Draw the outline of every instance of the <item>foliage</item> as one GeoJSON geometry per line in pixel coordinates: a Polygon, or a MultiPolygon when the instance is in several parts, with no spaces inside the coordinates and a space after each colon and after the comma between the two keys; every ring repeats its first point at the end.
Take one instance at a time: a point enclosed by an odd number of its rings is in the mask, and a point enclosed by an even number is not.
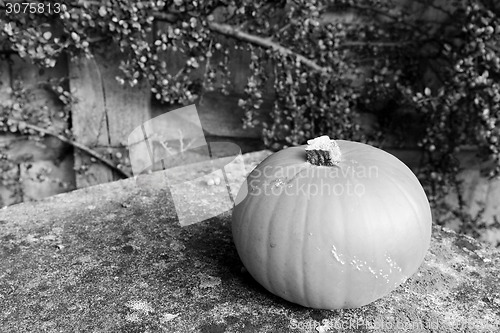
{"type": "MultiPolygon", "coordinates": [[[[382,146],[388,139],[391,144],[414,139],[423,150],[426,163],[419,175],[437,212],[450,208],[443,205],[445,194],[460,186],[456,177],[460,169],[457,157],[463,146],[478,146],[482,157],[492,162],[490,176],[497,176],[500,170],[500,103],[500,59],[498,54],[500,30],[499,9],[495,2],[486,0],[441,1],[315,0],[263,1],[235,0],[105,1],[67,0],[61,13],[11,14],[0,26],[4,28],[0,40],[4,47],[43,66],[54,66],[61,53],[89,55],[106,45],[116,44],[126,56],[121,63],[122,76],[117,78],[120,83],[134,85],[143,79],[149,81],[152,94],[164,103],[191,104],[205,92],[218,89],[228,94],[231,89],[229,65],[234,48],[248,50],[248,81],[239,106],[245,110],[244,126],[262,125],[264,142],[274,149],[303,143],[306,139],[326,133],[331,137],[363,141],[382,146]],[[373,131],[362,128],[360,118],[364,114],[375,114],[381,125],[373,131]],[[265,98],[273,98],[274,106],[269,118],[262,123],[261,107],[265,98]],[[167,60],[179,55],[185,62],[175,69],[167,60]],[[407,135],[415,124],[420,124],[414,138],[407,135]],[[388,133],[396,133],[396,141],[389,138],[388,133]]],[[[461,215],[465,207],[459,199],[461,215]]]]}

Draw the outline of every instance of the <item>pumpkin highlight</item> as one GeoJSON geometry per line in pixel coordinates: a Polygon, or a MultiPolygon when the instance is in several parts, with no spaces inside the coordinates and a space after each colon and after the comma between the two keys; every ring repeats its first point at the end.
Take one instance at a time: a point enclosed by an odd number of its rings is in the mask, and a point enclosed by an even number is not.
{"type": "Polygon", "coordinates": [[[268,157],[249,174],[247,181],[238,194],[232,220],[232,229],[235,246],[244,265],[253,278],[270,292],[287,300],[308,307],[324,309],[350,308],[363,306],[389,293],[418,270],[430,245],[432,219],[429,203],[422,187],[412,171],[403,163],[391,154],[365,144],[340,140],[331,140],[325,136],[308,141],[309,145],[284,149],[268,157]]]}

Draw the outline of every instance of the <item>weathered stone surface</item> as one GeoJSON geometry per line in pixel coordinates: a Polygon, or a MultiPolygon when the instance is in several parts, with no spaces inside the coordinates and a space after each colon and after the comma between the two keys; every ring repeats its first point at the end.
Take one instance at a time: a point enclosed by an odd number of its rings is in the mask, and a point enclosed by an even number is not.
{"type": "MultiPolygon", "coordinates": [[[[133,178],[55,196],[36,203],[19,204],[0,211],[0,332],[334,332],[342,326],[347,332],[496,332],[500,330],[500,252],[469,238],[435,227],[431,247],[419,272],[386,297],[359,309],[333,311],[308,309],[289,303],[270,294],[256,283],[243,268],[231,239],[230,211],[204,222],[184,227],[179,226],[169,189],[158,186],[138,186],[133,178]]],[[[266,153],[245,155],[246,162],[261,160],[266,153]]]]}

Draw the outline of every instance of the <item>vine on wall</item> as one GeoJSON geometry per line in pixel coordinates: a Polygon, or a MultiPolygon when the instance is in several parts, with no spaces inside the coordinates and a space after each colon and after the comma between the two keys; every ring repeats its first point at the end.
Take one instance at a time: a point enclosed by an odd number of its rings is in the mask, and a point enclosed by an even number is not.
{"type": "MultiPolygon", "coordinates": [[[[238,106],[245,110],[244,126],[262,126],[265,144],[274,149],[302,143],[309,138],[324,134],[337,138],[367,142],[381,146],[389,133],[399,133],[402,144],[407,140],[408,123],[391,121],[387,114],[405,110],[411,122],[421,124],[415,140],[424,153],[426,163],[419,174],[439,219],[440,213],[450,209],[443,201],[449,192],[460,188],[458,155],[464,146],[477,146],[481,157],[490,160],[489,176],[494,177],[500,174],[500,59],[499,55],[500,11],[495,2],[486,0],[442,1],[383,2],[375,0],[316,0],[262,1],[236,0],[106,1],[75,0],[65,1],[63,11],[57,14],[11,14],[0,23],[2,50],[9,50],[42,66],[53,66],[62,52],[74,56],[91,55],[95,49],[111,43],[118,45],[125,56],[120,65],[123,74],[116,81],[134,86],[141,80],[149,80],[152,95],[165,104],[191,104],[207,91],[220,90],[227,94],[232,89],[228,74],[231,47],[246,49],[250,55],[248,82],[238,106]],[[258,116],[265,96],[272,96],[274,105],[269,122],[259,124],[258,116]],[[365,131],[359,120],[362,113],[371,113],[380,119],[380,127],[375,131],[365,131]],[[168,59],[175,55],[185,60],[182,67],[173,73],[168,59]],[[422,13],[427,10],[435,14],[430,18],[422,13]]],[[[479,216],[469,216],[464,213],[466,204],[458,191],[459,207],[453,210],[463,222],[463,231],[473,233],[481,225],[479,216]]],[[[19,119],[12,119],[13,104],[6,103],[1,120],[4,131],[19,119]]],[[[47,128],[46,124],[30,119],[30,125],[47,128]]],[[[54,133],[70,139],[71,133],[54,133]]]]}

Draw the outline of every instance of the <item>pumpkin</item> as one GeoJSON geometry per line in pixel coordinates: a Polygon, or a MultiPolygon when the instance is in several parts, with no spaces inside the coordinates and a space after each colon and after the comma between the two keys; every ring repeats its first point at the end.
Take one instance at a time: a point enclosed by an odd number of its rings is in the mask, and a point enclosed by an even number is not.
{"type": "Polygon", "coordinates": [[[432,219],[429,203],[423,188],[412,171],[396,157],[382,150],[362,143],[340,140],[330,140],[327,135],[308,141],[308,145],[287,148],[269,156],[252,171],[236,197],[232,218],[233,240],[242,263],[255,280],[272,293],[286,300],[308,307],[324,309],[354,308],[368,304],[388,294],[418,270],[430,245],[432,219]]]}

